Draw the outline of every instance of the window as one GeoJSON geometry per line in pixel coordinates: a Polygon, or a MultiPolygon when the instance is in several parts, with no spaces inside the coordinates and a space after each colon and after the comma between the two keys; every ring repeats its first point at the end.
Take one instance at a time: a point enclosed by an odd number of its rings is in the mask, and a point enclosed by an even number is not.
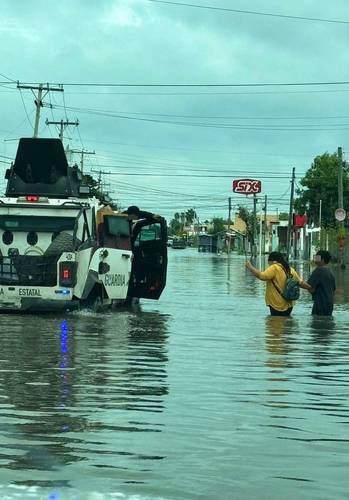
{"type": "Polygon", "coordinates": [[[148,226],[143,227],[140,232],[136,239],[139,241],[148,241],[161,240],[161,229],[160,224],[155,223],[157,224],[152,224],[148,226]]]}
{"type": "Polygon", "coordinates": [[[36,232],[32,231],[27,234],[27,243],[32,246],[36,245],[38,241],[38,237],[36,232]]]}
{"type": "Polygon", "coordinates": [[[58,217],[36,216],[22,216],[0,215],[0,228],[6,231],[16,231],[29,232],[33,231],[40,232],[45,232],[58,233],[65,230],[73,230],[74,228],[76,217],[58,217]]]}
{"type": "Polygon", "coordinates": [[[126,217],[108,216],[104,215],[104,221],[105,233],[113,236],[130,237],[130,227],[128,219],[126,217]]]}
{"type": "Polygon", "coordinates": [[[2,240],[4,244],[8,245],[12,244],[13,240],[13,234],[12,232],[7,230],[7,231],[4,232],[2,236],[2,240]]]}

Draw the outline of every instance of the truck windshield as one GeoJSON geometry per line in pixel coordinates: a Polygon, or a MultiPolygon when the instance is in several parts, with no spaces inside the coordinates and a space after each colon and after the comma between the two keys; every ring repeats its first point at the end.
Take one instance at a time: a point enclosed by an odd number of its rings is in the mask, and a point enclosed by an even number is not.
{"type": "Polygon", "coordinates": [[[54,233],[66,230],[73,230],[76,218],[77,217],[59,217],[31,216],[0,215],[0,228],[4,230],[30,232],[28,231],[45,232],[52,232],[54,233]]]}

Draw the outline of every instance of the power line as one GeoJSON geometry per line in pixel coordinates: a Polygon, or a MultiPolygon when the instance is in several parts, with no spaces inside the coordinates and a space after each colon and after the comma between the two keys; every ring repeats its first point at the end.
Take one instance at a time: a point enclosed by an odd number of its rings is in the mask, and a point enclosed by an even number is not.
{"type": "MultiPolygon", "coordinates": [[[[164,120],[118,114],[113,112],[95,109],[71,107],[67,107],[69,110],[82,113],[118,119],[126,120],[175,125],[205,128],[232,129],[235,130],[252,130],[275,131],[308,131],[349,130],[349,124],[329,124],[325,127],[311,124],[307,126],[303,125],[259,125],[257,124],[245,125],[226,123],[210,123],[168,120],[164,120]]],[[[56,105],[55,108],[62,108],[62,106],[56,105]]]]}
{"type": "MultiPolygon", "coordinates": [[[[171,118],[196,119],[204,119],[211,120],[209,119],[238,120],[299,120],[310,120],[345,119],[349,119],[349,115],[321,116],[274,116],[276,117],[268,116],[261,117],[255,116],[233,116],[221,115],[217,116],[207,115],[182,115],[163,113],[140,112],[132,111],[126,111],[116,110],[110,111],[95,109],[91,109],[91,111],[101,112],[111,114],[118,114],[129,116],[129,115],[144,116],[166,117],[171,118]]],[[[63,107],[66,109],[66,106],[63,107]]]]}
{"type": "Polygon", "coordinates": [[[325,90],[311,90],[289,91],[285,91],[281,90],[277,91],[268,91],[224,92],[216,92],[212,91],[208,92],[135,92],[71,92],[66,93],[70,95],[97,95],[104,96],[117,95],[140,96],[202,96],[206,95],[210,96],[223,95],[275,95],[302,94],[325,93],[334,93],[349,92],[349,89],[327,89],[325,90]]]}
{"type": "Polygon", "coordinates": [[[148,0],[149,2],[178,6],[196,8],[211,10],[227,12],[231,12],[241,14],[255,15],[297,20],[307,21],[311,21],[328,23],[345,24],[349,24],[349,21],[342,20],[321,18],[300,16],[287,15],[279,14],[264,12],[243,10],[227,8],[211,6],[206,6],[179,2],[163,0],[148,0]]]}
{"type": "MultiPolygon", "coordinates": [[[[227,178],[232,179],[232,173],[226,174],[189,174],[169,173],[165,172],[163,173],[148,173],[147,177],[188,177],[211,178],[227,178]]],[[[262,174],[263,175],[257,174],[259,178],[270,179],[289,179],[289,175],[287,174],[266,175],[262,174]]],[[[110,175],[135,176],[139,176],[144,177],[144,173],[140,173],[132,172],[129,173],[125,172],[110,172],[110,175]]],[[[111,167],[121,168],[117,166],[113,166],[105,165],[107,166],[100,165],[101,168],[106,167],[113,168],[111,167]]]]}
{"type": "Polygon", "coordinates": [[[16,80],[13,79],[1,73],[0,72],[0,76],[4,78],[10,82],[13,83],[17,83],[16,80]]]}
{"type": "MultiPolygon", "coordinates": [[[[47,84],[50,85],[72,86],[85,87],[131,87],[138,88],[142,87],[147,88],[206,88],[247,87],[275,87],[298,86],[325,86],[348,85],[349,81],[339,81],[335,81],[295,82],[277,82],[255,83],[175,83],[158,84],[142,83],[95,83],[91,82],[87,83],[77,82],[53,83],[47,84]]],[[[34,82],[23,82],[22,85],[38,85],[34,82]]]]}
{"type": "Polygon", "coordinates": [[[25,104],[22,93],[21,89],[19,88],[21,98],[25,113],[28,121],[31,127],[33,127],[33,125],[31,121],[30,120],[25,104]]]}
{"type": "Polygon", "coordinates": [[[281,153],[271,153],[244,151],[237,151],[229,150],[225,151],[219,150],[205,150],[201,149],[172,147],[147,144],[127,143],[112,141],[87,140],[87,142],[101,143],[106,144],[113,144],[126,147],[151,149],[171,151],[178,151],[200,153],[209,154],[230,155],[257,156],[275,157],[300,158],[308,158],[309,156],[313,156],[313,154],[303,155],[292,154],[288,153],[283,154],[281,153]]]}

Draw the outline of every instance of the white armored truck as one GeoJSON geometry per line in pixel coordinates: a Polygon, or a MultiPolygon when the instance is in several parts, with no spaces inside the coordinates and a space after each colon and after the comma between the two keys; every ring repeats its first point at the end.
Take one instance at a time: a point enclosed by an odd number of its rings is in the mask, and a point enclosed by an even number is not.
{"type": "Polygon", "coordinates": [[[62,142],[56,139],[21,138],[19,144],[15,161],[6,172],[7,185],[5,197],[0,198],[0,312],[72,310],[83,307],[92,307],[97,310],[105,306],[123,304],[135,297],[153,299],[159,298],[166,283],[167,259],[167,231],[165,218],[142,219],[133,224],[124,213],[119,212],[89,194],[89,187],[82,184],[82,175],[76,166],[72,167],[68,165],[62,142]]]}

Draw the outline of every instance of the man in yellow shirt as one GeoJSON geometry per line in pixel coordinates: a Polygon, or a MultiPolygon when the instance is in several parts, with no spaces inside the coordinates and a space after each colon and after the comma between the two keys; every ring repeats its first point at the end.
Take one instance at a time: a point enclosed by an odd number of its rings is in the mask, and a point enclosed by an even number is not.
{"type": "Polygon", "coordinates": [[[287,277],[291,275],[298,283],[300,288],[308,289],[309,291],[310,287],[287,262],[281,252],[270,252],[268,259],[268,263],[269,265],[265,271],[261,271],[256,268],[248,261],[245,263],[246,267],[254,276],[263,281],[266,281],[265,301],[267,306],[269,306],[271,315],[276,316],[289,316],[291,313],[294,305],[294,301],[285,300],[281,293],[282,290],[284,290],[287,277]]]}

